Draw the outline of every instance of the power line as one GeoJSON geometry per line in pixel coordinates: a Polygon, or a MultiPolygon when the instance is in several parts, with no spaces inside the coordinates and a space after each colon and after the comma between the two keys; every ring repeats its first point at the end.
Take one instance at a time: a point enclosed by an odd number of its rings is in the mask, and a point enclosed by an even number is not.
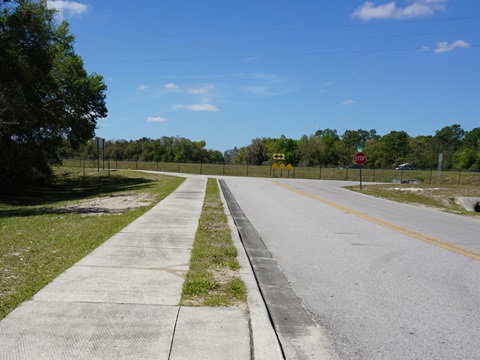
{"type": "MultiPolygon", "coordinates": [[[[300,42],[303,43],[307,43],[329,41],[361,40],[381,39],[398,38],[402,38],[426,36],[444,35],[463,34],[480,33],[480,30],[469,30],[465,31],[436,32],[421,33],[399,34],[383,35],[363,36],[343,37],[319,39],[314,39],[300,42]]],[[[177,46],[173,47],[151,48],[153,47],[143,48],[131,49],[126,48],[122,49],[112,49],[89,51],[85,51],[88,53],[101,53],[124,52],[144,51],[159,50],[169,50],[186,48],[184,46],[177,46]]],[[[291,43],[299,44],[299,42],[291,40],[292,41],[281,41],[269,42],[269,45],[291,43]]],[[[210,46],[207,48],[223,48],[228,46],[224,44],[219,46],[210,46]]],[[[198,45],[205,49],[205,45],[198,44],[198,45]]],[[[189,44],[188,47],[190,48],[193,46],[189,44]]]]}
{"type": "Polygon", "coordinates": [[[405,21],[401,22],[386,22],[366,23],[342,25],[326,25],[303,27],[281,28],[251,30],[223,32],[201,33],[192,33],[168,35],[158,35],[126,37],[120,37],[104,38],[79,40],[78,42],[92,42],[115,41],[134,40],[160,38],[174,38],[193,37],[216,36],[230,35],[249,34],[276,32],[288,32],[309,30],[350,28],[367,27],[390,25],[403,25],[419,23],[435,23],[451,21],[455,21],[478,20],[480,17],[460,17],[456,18],[430,19],[405,21]]]}
{"type": "MultiPolygon", "coordinates": [[[[418,52],[419,48],[406,48],[404,49],[384,49],[362,50],[329,51],[310,52],[298,53],[288,53],[266,54],[235,55],[227,56],[217,56],[195,57],[180,57],[174,58],[152,59],[128,60],[99,61],[89,62],[89,64],[102,64],[137,63],[167,62],[172,61],[200,61],[213,60],[244,59],[267,58],[302,56],[334,55],[349,55],[358,54],[381,53],[404,52],[418,52]]],[[[470,46],[470,48],[477,48],[474,46],[470,46]]]]}

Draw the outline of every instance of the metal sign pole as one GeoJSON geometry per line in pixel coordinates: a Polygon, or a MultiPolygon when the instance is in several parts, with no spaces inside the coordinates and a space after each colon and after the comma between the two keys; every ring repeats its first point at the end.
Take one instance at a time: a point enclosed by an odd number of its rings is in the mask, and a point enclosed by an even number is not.
{"type": "Polygon", "coordinates": [[[363,166],[361,166],[360,169],[360,190],[362,190],[362,170],[363,166]]]}

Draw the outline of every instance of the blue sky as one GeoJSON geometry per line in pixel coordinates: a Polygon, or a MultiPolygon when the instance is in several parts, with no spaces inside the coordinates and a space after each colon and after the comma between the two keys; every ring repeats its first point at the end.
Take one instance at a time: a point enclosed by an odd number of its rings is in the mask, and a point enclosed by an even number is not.
{"type": "Polygon", "coordinates": [[[97,135],[109,139],[138,139],[143,137],[180,136],[194,141],[205,140],[207,148],[221,151],[250,144],[252,138],[285,136],[296,139],[326,128],[336,129],[340,135],[347,129],[376,129],[379,135],[404,130],[412,136],[431,135],[444,126],[459,124],[467,131],[480,126],[480,0],[302,0],[221,0],[144,0],[133,2],[113,0],[80,0],[75,1],[50,1],[50,5],[60,10],[59,16],[67,19],[76,38],[76,51],[84,60],[87,71],[102,74],[107,84],[108,117],[99,121],[97,135]]]}

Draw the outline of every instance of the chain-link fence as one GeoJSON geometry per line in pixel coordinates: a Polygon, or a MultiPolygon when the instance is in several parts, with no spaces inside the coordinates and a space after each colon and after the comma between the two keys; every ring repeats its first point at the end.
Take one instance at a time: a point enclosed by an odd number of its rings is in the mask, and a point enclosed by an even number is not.
{"type": "Polygon", "coordinates": [[[63,167],[69,167],[82,168],[85,174],[92,171],[103,172],[110,174],[111,171],[120,170],[143,170],[182,174],[194,174],[218,176],[238,176],[249,177],[282,178],[359,181],[361,172],[363,182],[412,183],[443,184],[480,185],[480,172],[470,172],[463,170],[438,171],[437,169],[419,170],[400,170],[365,168],[344,168],[332,166],[279,166],[265,165],[261,166],[253,165],[244,165],[197,163],[148,162],[136,160],[121,160],[76,158],[78,159],[63,159],[63,167]]]}

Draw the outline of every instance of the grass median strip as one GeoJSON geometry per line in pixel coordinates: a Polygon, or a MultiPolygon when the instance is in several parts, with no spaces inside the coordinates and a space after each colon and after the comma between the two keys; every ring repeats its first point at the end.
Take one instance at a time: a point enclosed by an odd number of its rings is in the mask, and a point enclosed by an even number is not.
{"type": "Polygon", "coordinates": [[[221,199],[217,180],[210,178],[207,182],[206,194],[190,260],[190,268],[183,285],[181,305],[186,306],[241,306],[246,304],[246,290],[245,285],[239,274],[240,265],[237,260],[237,251],[234,245],[221,199]]]}
{"type": "Polygon", "coordinates": [[[0,197],[0,320],[4,317],[22,302],[27,300],[57,276],[93,250],[172,192],[183,182],[183,178],[128,172],[115,172],[110,178],[94,172],[85,176],[60,170],[57,179],[53,185],[46,188],[24,193],[20,196],[0,197]],[[119,207],[119,202],[123,204],[128,203],[128,207],[119,207]],[[132,199],[137,199],[135,205],[132,199]]]}

